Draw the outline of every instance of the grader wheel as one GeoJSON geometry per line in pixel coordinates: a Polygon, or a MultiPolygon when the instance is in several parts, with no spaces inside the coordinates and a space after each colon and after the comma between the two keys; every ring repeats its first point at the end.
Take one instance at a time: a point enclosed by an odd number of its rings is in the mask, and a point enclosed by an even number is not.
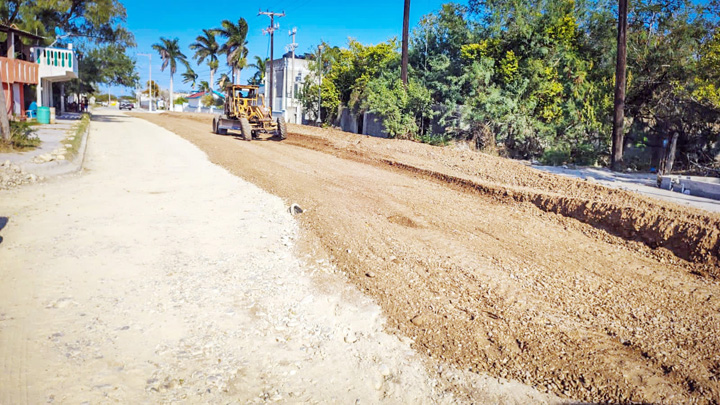
{"type": "Polygon", "coordinates": [[[227,133],[227,129],[222,129],[219,127],[221,122],[222,116],[220,115],[216,115],[213,119],[213,123],[212,130],[214,134],[226,135],[227,133]]]}
{"type": "Polygon", "coordinates": [[[251,141],[252,139],[252,128],[247,118],[240,118],[241,133],[243,137],[246,141],[251,141]]]}
{"type": "Polygon", "coordinates": [[[220,133],[218,132],[219,116],[215,116],[213,119],[212,126],[212,133],[216,134],[220,133]]]}
{"type": "Polygon", "coordinates": [[[282,117],[278,117],[277,121],[277,125],[278,129],[277,128],[277,133],[280,139],[283,140],[287,138],[287,126],[284,117],[280,116],[282,117]]]}

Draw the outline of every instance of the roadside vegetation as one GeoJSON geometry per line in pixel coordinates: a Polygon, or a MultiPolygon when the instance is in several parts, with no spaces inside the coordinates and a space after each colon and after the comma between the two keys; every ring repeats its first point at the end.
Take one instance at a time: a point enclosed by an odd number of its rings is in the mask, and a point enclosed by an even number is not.
{"type": "MultiPolygon", "coordinates": [[[[605,0],[544,0],[536,2],[514,2],[503,0],[471,0],[467,6],[448,2],[437,12],[424,16],[412,32],[409,55],[409,84],[406,90],[401,84],[399,43],[394,39],[375,45],[365,45],[351,39],[344,48],[325,43],[311,65],[312,72],[300,94],[305,108],[317,118],[318,76],[322,72],[320,117],[325,125],[331,125],[345,106],[357,116],[368,111],[380,116],[389,136],[427,141],[443,138],[471,141],[479,150],[488,148],[510,158],[537,159],[550,164],[576,163],[586,165],[610,163],[617,21],[617,2],[605,0]]],[[[720,150],[720,33],[715,2],[649,0],[631,3],[629,11],[626,113],[626,161],[635,166],[650,165],[649,148],[658,147],[677,134],[677,164],[685,168],[694,163],[718,165],[716,158],[720,150]]]]}
{"type": "Polygon", "coordinates": [[[83,114],[82,118],[74,125],[68,133],[68,137],[62,142],[66,145],[71,145],[69,146],[65,146],[66,150],[65,156],[68,161],[78,155],[80,146],[81,146],[83,137],[88,130],[90,123],[90,114],[83,114]]]}
{"type": "Polygon", "coordinates": [[[15,152],[19,152],[31,150],[37,147],[41,144],[41,140],[36,136],[34,126],[37,124],[21,121],[10,121],[10,137],[9,141],[4,141],[0,140],[0,153],[15,152]]]}

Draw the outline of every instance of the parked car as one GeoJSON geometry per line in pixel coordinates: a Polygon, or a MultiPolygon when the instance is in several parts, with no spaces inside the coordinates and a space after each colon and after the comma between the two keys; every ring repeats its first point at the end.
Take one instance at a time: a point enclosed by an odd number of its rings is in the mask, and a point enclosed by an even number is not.
{"type": "Polygon", "coordinates": [[[134,108],[134,104],[128,101],[120,101],[119,105],[119,109],[122,110],[124,109],[131,110],[134,108]]]}

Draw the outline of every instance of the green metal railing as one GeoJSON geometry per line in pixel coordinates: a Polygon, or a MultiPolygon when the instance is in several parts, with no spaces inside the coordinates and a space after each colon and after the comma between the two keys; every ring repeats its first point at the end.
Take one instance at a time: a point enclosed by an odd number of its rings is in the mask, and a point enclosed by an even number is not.
{"type": "Polygon", "coordinates": [[[41,48],[35,50],[35,54],[37,63],[48,65],[48,66],[65,67],[72,69],[73,63],[73,51],[51,48],[41,48]]]}

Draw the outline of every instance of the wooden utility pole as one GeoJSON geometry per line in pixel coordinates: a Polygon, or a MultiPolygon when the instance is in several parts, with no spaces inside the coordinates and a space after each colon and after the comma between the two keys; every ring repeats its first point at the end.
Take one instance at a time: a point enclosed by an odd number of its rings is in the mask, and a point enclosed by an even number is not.
{"type": "Polygon", "coordinates": [[[408,46],[409,26],[409,22],[410,0],[404,0],[404,13],[403,22],[402,45],[401,77],[404,86],[407,88],[408,82],[408,46]]]}
{"type": "Polygon", "coordinates": [[[273,66],[274,39],[273,35],[274,31],[279,28],[279,23],[277,26],[274,22],[274,17],[281,17],[285,16],[285,12],[279,13],[271,12],[267,11],[265,12],[259,11],[258,15],[266,15],[270,17],[270,23],[269,27],[263,30],[264,35],[270,33],[270,48],[269,81],[269,91],[270,109],[272,113],[274,103],[273,92],[273,79],[274,75],[273,66]]]}
{"type": "Polygon", "coordinates": [[[618,23],[617,46],[616,71],[615,77],[616,81],[615,86],[614,112],[613,121],[612,144],[611,167],[614,170],[621,170],[623,161],[624,125],[624,112],[626,85],[626,48],[627,40],[626,36],[627,28],[627,20],[628,0],[618,0],[618,23]]]}

